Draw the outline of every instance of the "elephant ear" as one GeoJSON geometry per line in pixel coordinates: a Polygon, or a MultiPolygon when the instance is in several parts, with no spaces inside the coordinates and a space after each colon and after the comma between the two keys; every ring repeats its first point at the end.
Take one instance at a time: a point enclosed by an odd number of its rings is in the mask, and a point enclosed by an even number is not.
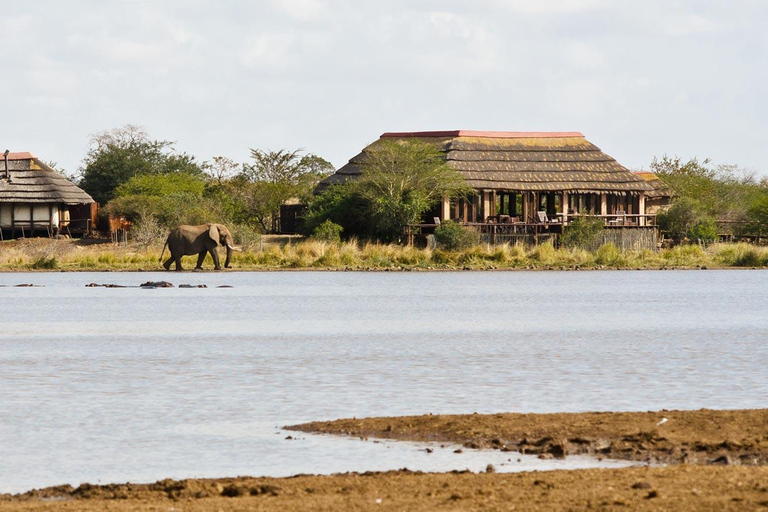
{"type": "Polygon", "coordinates": [[[209,235],[210,237],[218,247],[219,243],[220,245],[220,240],[218,226],[215,224],[211,224],[209,230],[209,235]]]}

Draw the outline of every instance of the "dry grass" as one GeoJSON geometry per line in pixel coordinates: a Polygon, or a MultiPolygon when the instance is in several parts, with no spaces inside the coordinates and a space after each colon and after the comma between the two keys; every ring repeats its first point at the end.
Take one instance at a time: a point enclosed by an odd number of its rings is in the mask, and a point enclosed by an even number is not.
{"type": "MultiPolygon", "coordinates": [[[[710,268],[740,267],[755,268],[768,266],[768,249],[745,244],[718,244],[705,249],[698,246],[680,246],[659,251],[621,251],[612,245],[605,245],[592,252],[579,249],[562,248],[556,249],[550,244],[528,247],[517,245],[478,245],[462,251],[449,251],[351,241],[339,244],[310,240],[263,244],[233,255],[232,266],[238,270],[309,269],[385,270],[526,269],[597,269],[606,268],[629,269],[710,268]]],[[[82,241],[37,239],[28,239],[0,243],[0,270],[11,271],[46,270],[144,270],[163,270],[158,258],[163,246],[96,244],[86,245],[82,241]]],[[[190,269],[194,266],[196,255],[184,258],[185,268],[190,269]]],[[[212,261],[208,256],[203,268],[212,269],[212,261]]]]}

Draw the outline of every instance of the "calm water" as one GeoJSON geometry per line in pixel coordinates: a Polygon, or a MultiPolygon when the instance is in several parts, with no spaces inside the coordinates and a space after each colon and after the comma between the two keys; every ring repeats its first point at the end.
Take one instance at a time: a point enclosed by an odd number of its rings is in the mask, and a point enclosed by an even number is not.
{"type": "Polygon", "coordinates": [[[289,441],[280,426],[304,421],[356,416],[513,411],[531,412],[765,407],[768,402],[768,271],[610,272],[378,273],[100,273],[0,274],[0,365],[0,493],[68,482],[150,481],[165,477],[268,475],[397,468],[426,469],[483,468],[490,462],[505,470],[592,465],[595,461],[572,457],[561,463],[471,450],[459,456],[447,448],[427,455],[422,444],[380,443],[307,435],[289,441]],[[207,289],[109,289],[84,287],[90,282],[132,285],[162,278],[177,284],[207,284],[207,289]],[[37,288],[13,288],[21,282],[43,285],[37,288]]]}

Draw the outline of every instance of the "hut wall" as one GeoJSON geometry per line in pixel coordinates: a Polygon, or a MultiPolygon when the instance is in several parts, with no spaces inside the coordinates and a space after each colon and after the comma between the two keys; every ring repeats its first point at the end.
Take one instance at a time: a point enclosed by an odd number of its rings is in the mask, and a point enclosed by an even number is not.
{"type": "Polygon", "coordinates": [[[0,228],[5,228],[10,229],[12,225],[12,204],[0,204],[0,228]]]}

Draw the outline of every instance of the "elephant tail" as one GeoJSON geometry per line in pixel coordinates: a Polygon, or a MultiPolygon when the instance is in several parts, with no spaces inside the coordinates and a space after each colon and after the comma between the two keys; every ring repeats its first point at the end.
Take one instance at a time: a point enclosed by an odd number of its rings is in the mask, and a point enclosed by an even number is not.
{"type": "Polygon", "coordinates": [[[167,239],[161,252],[160,259],[157,261],[162,262],[163,257],[164,253],[164,252],[168,244],[168,240],[167,239]]]}

